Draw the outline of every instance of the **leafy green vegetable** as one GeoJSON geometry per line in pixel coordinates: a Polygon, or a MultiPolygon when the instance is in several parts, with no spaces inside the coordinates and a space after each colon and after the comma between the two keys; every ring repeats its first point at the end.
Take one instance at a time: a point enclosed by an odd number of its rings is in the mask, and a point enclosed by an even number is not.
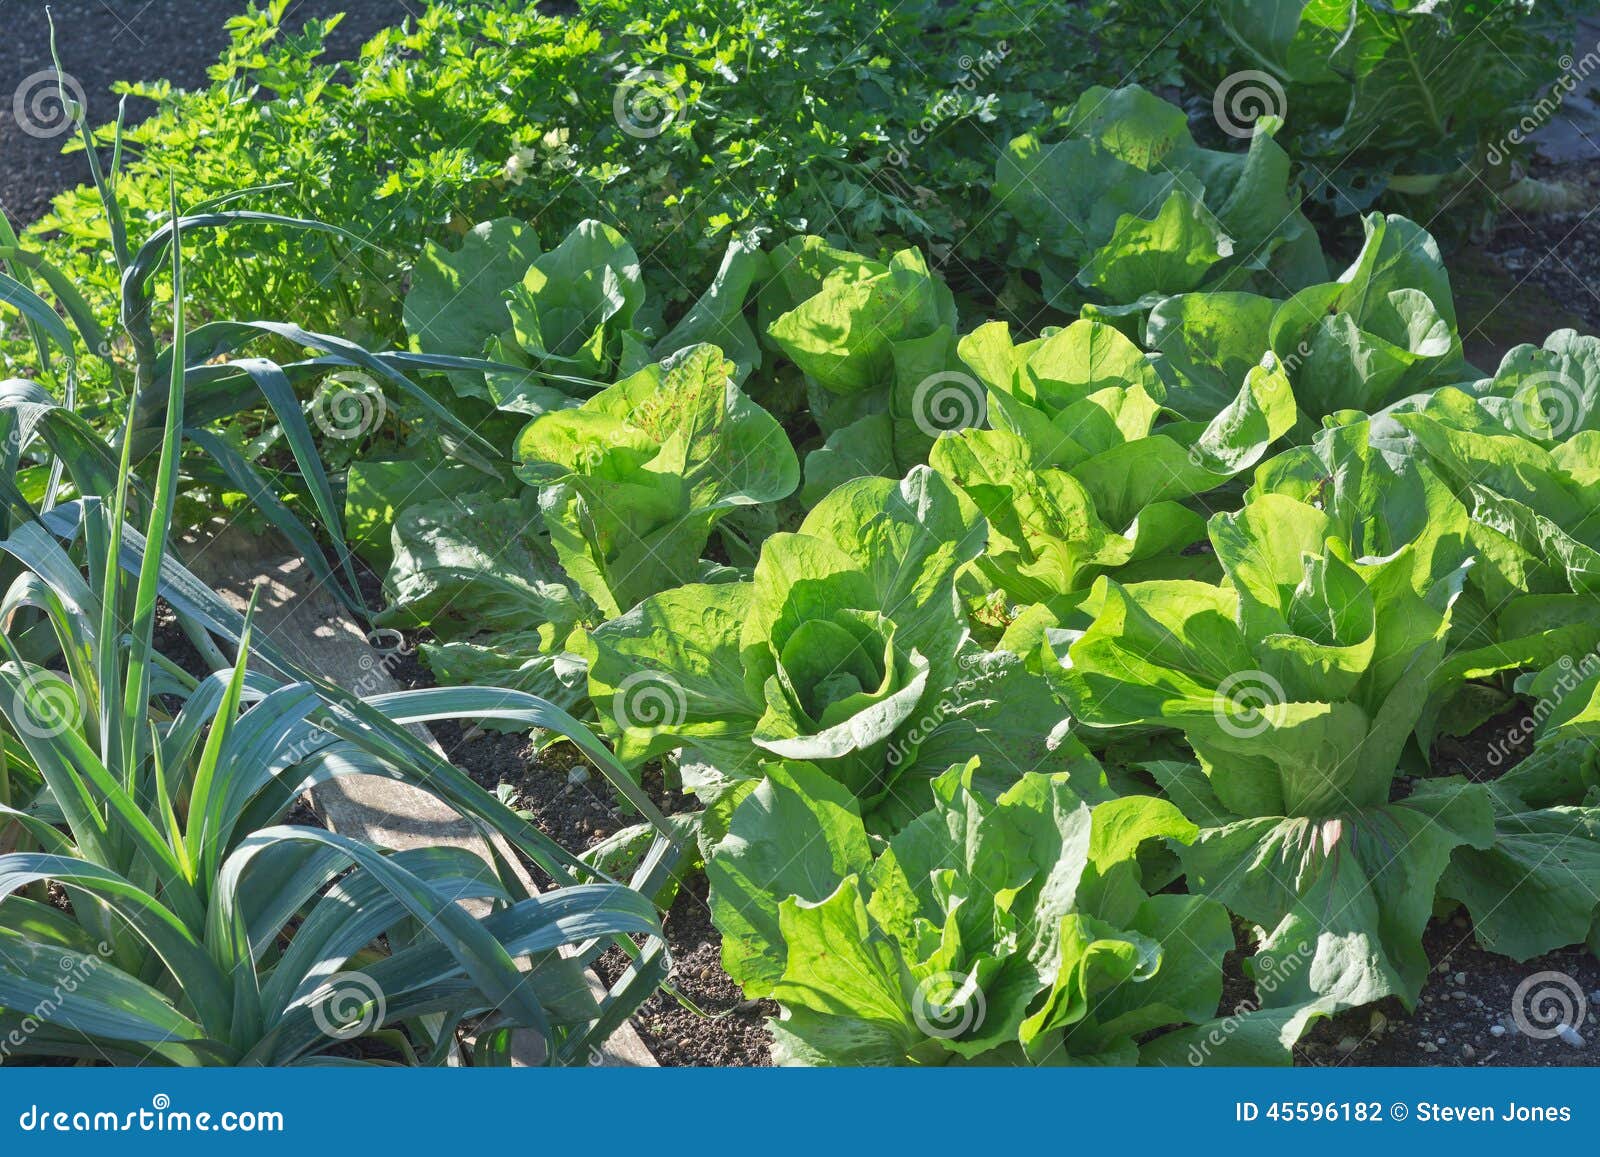
{"type": "Polygon", "coordinates": [[[1504,193],[1509,157],[1524,140],[1523,117],[1540,114],[1535,102],[1557,77],[1571,40],[1573,9],[1564,3],[1482,5],[1463,0],[1394,5],[1366,0],[1222,0],[1197,10],[1174,3],[1159,4],[1167,16],[1187,23],[1181,51],[1206,91],[1216,91],[1217,116],[1227,131],[1240,132],[1260,106],[1289,120],[1291,151],[1312,164],[1316,195],[1346,212],[1368,207],[1379,195],[1436,193],[1442,206],[1504,193]]]}
{"type": "Polygon", "coordinates": [[[520,352],[537,365],[560,364],[581,376],[606,378],[618,364],[626,374],[645,360],[643,342],[630,326],[645,297],[637,256],[618,231],[597,220],[581,221],[556,248],[537,257],[506,300],[516,349],[501,345],[503,353],[520,352]]]}
{"type": "Polygon", "coordinates": [[[422,644],[423,655],[442,683],[508,687],[534,694],[569,707],[582,701],[581,676],[564,681],[561,675],[567,638],[577,626],[597,616],[590,602],[570,587],[557,562],[533,493],[517,498],[442,499],[408,506],[393,527],[393,562],[386,580],[387,609],[378,621],[386,626],[430,629],[438,641],[422,644]]]}
{"type": "Polygon", "coordinates": [[[749,995],[778,1000],[783,1013],[772,1025],[780,1064],[1131,1064],[1139,1059],[1138,1040],[1158,1029],[1212,1019],[1222,991],[1218,957],[1232,945],[1229,921],[1221,905],[1195,896],[1145,894],[1135,854],[1147,840],[1192,840],[1196,830],[1169,803],[1138,796],[1087,807],[1060,776],[1029,774],[996,798],[983,793],[977,759],[951,768],[932,782],[932,805],[884,845],[871,842],[852,797],[830,777],[805,763],[776,763],[735,809],[728,832],[708,860],[713,917],[724,933],[723,964],[749,995]]]}
{"type": "Polygon", "coordinates": [[[1011,254],[1013,264],[1038,267],[1044,300],[1063,309],[1088,300],[1106,307],[1147,308],[1161,298],[1200,289],[1245,289],[1259,271],[1270,271],[1265,283],[1299,289],[1326,276],[1319,246],[1292,193],[1289,156],[1272,140],[1277,121],[1260,120],[1246,154],[1203,149],[1194,142],[1183,111],[1135,85],[1116,89],[1090,88],[1059,118],[1060,139],[1047,143],[1034,133],[1013,139],[995,170],[995,195],[1013,216],[1026,242],[1011,254]]]}
{"type": "Polygon", "coordinates": [[[767,326],[768,337],[800,369],[808,386],[811,411],[827,442],[807,456],[805,498],[810,504],[841,483],[866,474],[896,478],[925,459],[935,436],[950,423],[972,425],[981,415],[976,390],[961,391],[968,378],[955,372],[956,307],[951,293],[916,250],[902,250],[882,264],[825,247],[819,238],[807,237],[780,245],[772,255],[775,267],[791,270],[769,286],[762,306],[767,314],[788,307],[767,326]]]}
{"type": "Polygon", "coordinates": [[[1272,361],[1249,368],[1231,400],[1206,422],[1164,420],[1167,391],[1151,362],[1115,328],[1101,321],[1081,320],[1046,337],[1016,346],[1004,323],[988,323],[961,340],[960,355],[986,389],[989,424],[1024,441],[1034,466],[1068,472],[1090,494],[1101,517],[1110,525],[1126,528],[1154,506],[1150,521],[1183,521],[1173,509],[1174,502],[1214,489],[1259,460],[1269,445],[1295,425],[1295,407],[1286,376],[1272,361]]]}
{"type": "Polygon", "coordinates": [[[982,751],[988,773],[1013,779],[1024,772],[1078,767],[1085,793],[1094,792],[1099,770],[1056,731],[1062,721],[1045,684],[1009,652],[985,652],[973,642],[955,593],[956,573],[982,550],[985,525],[970,504],[927,467],[916,467],[901,481],[861,477],[836,489],[808,515],[798,531],[768,538],[750,582],[688,585],[656,595],[591,632],[586,642],[591,697],[622,758],[632,764],[685,747],[700,763],[698,787],[711,794],[731,781],[760,777],[762,763],[783,759],[811,761],[892,827],[914,814],[925,782],[948,767],[956,754],[982,751]]]}
{"type": "Polygon", "coordinates": [[[1419,941],[1436,885],[1457,846],[1491,847],[1494,821],[1485,789],[1447,780],[1394,798],[1395,776],[1424,706],[1467,569],[1459,535],[1408,542],[1386,556],[1356,557],[1330,514],[1282,494],[1263,493],[1238,513],[1215,516],[1210,539],[1229,582],[1225,587],[1179,581],[1121,584],[1101,578],[1089,600],[1096,617],[1089,629],[1070,641],[1058,682],[1076,717],[1100,727],[1160,724],[1178,729],[1199,760],[1215,813],[1235,818],[1204,831],[1183,857],[1191,884],[1266,930],[1260,951],[1278,956],[1298,942],[1315,945],[1311,966],[1278,993],[1278,1004],[1324,1000],[1351,1006],[1392,994],[1414,1003],[1427,967],[1419,941]]]}
{"type": "Polygon", "coordinates": [[[541,499],[552,544],[566,574],[611,618],[648,596],[692,581],[704,572],[702,556],[714,525],[735,507],[778,501],[798,486],[798,464],[786,435],[772,416],[749,400],[734,382],[734,366],[715,346],[697,345],[644,368],[573,409],[558,410],[535,419],[521,432],[516,449],[519,476],[544,488],[541,499]]]}
{"type": "MultiPolygon", "coordinates": [[[[511,328],[511,318],[504,300],[505,288],[518,283],[541,250],[533,229],[512,218],[501,218],[476,224],[466,235],[458,251],[452,252],[430,240],[413,268],[411,285],[402,311],[412,347],[418,351],[476,358],[484,355],[488,342],[511,328]]],[[[451,377],[463,395],[490,398],[481,376],[463,372],[451,377]]]]}
{"type": "Polygon", "coordinates": [[[1448,275],[1433,237],[1406,218],[1371,214],[1364,221],[1366,236],[1361,252],[1337,280],[1308,285],[1281,302],[1247,292],[1187,293],[1164,299],[1150,312],[1146,340],[1163,354],[1163,369],[1177,381],[1173,407],[1190,414],[1231,394],[1240,373],[1270,350],[1290,377],[1296,402],[1306,415],[1316,419],[1345,410],[1374,411],[1402,397],[1432,387],[1470,380],[1477,375],[1464,360],[1448,275]]]}

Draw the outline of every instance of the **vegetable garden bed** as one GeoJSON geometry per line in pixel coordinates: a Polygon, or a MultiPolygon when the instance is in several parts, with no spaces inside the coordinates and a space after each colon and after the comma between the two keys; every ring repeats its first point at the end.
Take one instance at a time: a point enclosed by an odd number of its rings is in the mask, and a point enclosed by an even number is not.
{"type": "Polygon", "coordinates": [[[0,1061],[108,1063],[609,1063],[635,1032],[660,1064],[1591,1064],[1600,994],[1600,337],[1599,156],[1578,148],[1600,33],[1568,6],[1216,4],[1157,28],[1116,3],[733,3],[435,4],[405,20],[387,3],[250,9],[188,57],[147,55],[122,123],[109,124],[105,39],[199,19],[163,0],[121,26],[70,4],[0,47],[25,158],[0,189],[0,374],[6,598],[0,649],[0,1061]],[[216,517],[297,551],[320,625],[368,637],[337,663],[242,589],[266,575],[243,562],[210,570],[178,544],[216,517]],[[354,829],[296,801],[386,780],[393,817],[354,829]],[[1561,130],[1562,156],[1540,160],[1535,129],[1561,130]],[[49,999],[53,969],[72,967],[73,1000],[49,999]]]}

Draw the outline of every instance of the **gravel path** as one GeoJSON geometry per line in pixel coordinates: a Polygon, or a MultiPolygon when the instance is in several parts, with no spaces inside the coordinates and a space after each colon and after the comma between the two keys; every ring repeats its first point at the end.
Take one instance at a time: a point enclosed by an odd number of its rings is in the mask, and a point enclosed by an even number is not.
{"type": "MultiPolygon", "coordinates": [[[[199,87],[207,82],[206,71],[227,43],[226,20],[248,8],[244,0],[50,0],[64,70],[80,85],[93,124],[114,120],[118,98],[109,87],[116,81],[167,79],[179,87],[199,87]]],[[[16,113],[37,125],[34,114],[60,117],[53,86],[38,75],[52,68],[45,0],[0,0],[0,206],[19,228],[45,214],[55,193],[89,180],[83,155],[61,156],[65,133],[49,134],[50,122],[26,132],[16,113]]],[[[306,20],[345,12],[346,18],[328,39],[332,57],[351,58],[369,36],[422,7],[418,0],[294,0],[286,24],[297,32],[306,20]]],[[[152,111],[147,102],[129,100],[129,119],[136,122],[152,111]]]]}

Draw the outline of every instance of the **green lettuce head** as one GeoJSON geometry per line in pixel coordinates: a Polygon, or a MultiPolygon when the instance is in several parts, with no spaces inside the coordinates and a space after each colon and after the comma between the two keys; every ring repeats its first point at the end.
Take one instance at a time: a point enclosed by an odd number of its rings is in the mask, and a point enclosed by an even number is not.
{"type": "Polygon", "coordinates": [[[1205,422],[1184,419],[1167,408],[1167,391],[1147,356],[1115,328],[1099,320],[1083,320],[1033,341],[1015,345],[1004,322],[987,323],[962,339],[959,353],[985,392],[988,421],[994,428],[947,433],[934,444],[929,462],[963,489],[990,522],[988,549],[976,567],[987,584],[1015,606],[1045,605],[1058,619],[1077,607],[1095,575],[1128,565],[1149,573],[1191,573],[1207,560],[1179,556],[1182,549],[1204,537],[1204,520],[1183,502],[1224,484],[1257,461],[1295,423],[1295,405],[1285,376],[1270,357],[1244,371],[1232,398],[1205,422]]]}
{"type": "Polygon", "coordinates": [[[646,367],[575,407],[536,417],[519,436],[516,449],[519,477],[541,487],[545,521],[563,569],[608,617],[621,614],[646,596],[701,578],[709,567],[701,558],[714,526],[736,508],[778,501],[798,485],[798,463],[789,440],[775,419],[745,396],[734,381],[735,366],[715,346],[696,345],[646,367]]]}
{"type": "Polygon", "coordinates": [[[1013,140],[996,165],[995,196],[1016,221],[1020,235],[1012,260],[1039,273],[1044,300],[1062,309],[1088,301],[1116,311],[1146,308],[1163,297],[1201,289],[1244,289],[1259,270],[1266,285],[1304,286],[1327,276],[1320,247],[1292,192],[1289,155],[1272,139],[1281,122],[1273,116],[1258,121],[1247,153],[1232,153],[1200,148],[1191,136],[1184,111],[1135,85],[1116,89],[1090,88],[1062,117],[1061,139],[1047,143],[1031,134],[1013,140]]]}
{"type": "Polygon", "coordinates": [[[515,348],[536,364],[566,367],[570,373],[593,378],[608,378],[616,367],[645,360],[645,345],[630,327],[646,295],[636,254],[619,232],[597,220],[582,221],[556,248],[535,258],[520,282],[506,296],[515,348]]]}
{"type": "Polygon", "coordinates": [[[793,239],[773,252],[773,265],[786,271],[766,289],[763,312],[774,315],[765,329],[771,342],[795,364],[807,383],[810,409],[827,441],[806,458],[804,499],[812,504],[840,483],[866,474],[899,479],[910,467],[925,462],[929,446],[942,429],[974,424],[981,415],[981,398],[974,390],[961,391],[968,378],[955,358],[957,313],[951,292],[915,249],[901,250],[882,263],[828,248],[815,237],[793,239]]]}
{"type": "MultiPolygon", "coordinates": [[[[1137,855],[1147,841],[1192,841],[1196,830],[1167,802],[1139,795],[1088,806],[1061,777],[1029,773],[1001,793],[989,793],[975,758],[936,777],[916,817],[887,842],[871,839],[854,800],[833,780],[806,763],[775,764],[734,809],[727,833],[707,860],[712,917],[723,936],[723,963],[748,996],[775,999],[782,1013],[772,1024],[778,1063],[814,1065],[1127,1064],[1187,1056],[1190,1041],[1175,1026],[1212,1022],[1221,994],[1220,959],[1233,942],[1223,906],[1199,896],[1145,893],[1137,855]]],[[[1303,1019],[1273,1034],[1248,1033],[1249,1046],[1212,1059],[1282,1064],[1303,1019]]]]}
{"type": "Polygon", "coordinates": [[[768,538],[749,583],[689,585],[658,594],[588,636],[590,694],[623,759],[635,764],[682,748],[699,768],[699,788],[760,777],[762,763],[786,758],[811,762],[892,824],[908,817],[927,780],[977,750],[996,776],[1063,767],[1077,748],[1060,744],[1061,712],[1050,704],[1047,684],[1008,652],[985,652],[972,642],[955,591],[955,574],[982,551],[986,527],[971,505],[933,471],[919,466],[900,481],[862,477],[836,489],[808,515],[798,531],[768,538]],[[646,714],[636,708],[646,690],[670,709],[646,714]]]}
{"type": "Polygon", "coordinates": [[[1276,956],[1302,943],[1314,946],[1314,957],[1295,983],[1279,990],[1278,1003],[1360,1004],[1392,994],[1414,1003],[1428,966],[1419,941],[1441,876],[1457,847],[1488,848],[1494,836],[1489,795],[1481,786],[1441,779],[1403,792],[1397,781],[1402,757],[1427,703],[1467,569],[1463,527],[1433,527],[1387,556],[1352,556],[1348,536],[1330,513],[1282,494],[1264,492],[1238,513],[1213,518],[1210,538],[1228,580],[1222,587],[1193,582],[1118,583],[1101,578],[1088,602],[1096,617],[1087,631],[1054,640],[1067,645],[1059,684],[1075,715],[1085,723],[1114,728],[1164,726],[1179,730],[1200,763],[1151,765],[1171,797],[1209,825],[1182,855],[1190,884],[1265,930],[1262,951],[1276,956]]]}

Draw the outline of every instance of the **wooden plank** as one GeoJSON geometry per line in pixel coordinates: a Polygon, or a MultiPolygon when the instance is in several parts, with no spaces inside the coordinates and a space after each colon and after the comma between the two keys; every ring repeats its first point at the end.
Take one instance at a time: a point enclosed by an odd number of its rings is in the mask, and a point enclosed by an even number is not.
{"type": "MultiPolygon", "coordinates": [[[[362,697],[401,689],[391,675],[393,660],[379,653],[332,593],[316,580],[306,563],[277,535],[254,535],[232,525],[207,527],[206,532],[181,539],[177,548],[189,569],[242,612],[253,589],[258,590],[254,629],[297,663],[362,697]]],[[[491,852],[478,830],[435,797],[411,785],[375,776],[357,775],[320,784],[309,793],[309,804],[332,830],[391,849],[442,846],[462,847],[484,860],[487,875],[491,852]]],[[[658,1063],[630,1024],[625,1022],[593,1060],[597,1064],[654,1067],[658,1063]]],[[[542,1060],[543,1041],[528,1031],[513,1052],[520,1063],[535,1064],[542,1060]]],[[[511,864],[530,893],[538,890],[509,846],[496,837],[503,861],[511,864]]],[[[449,758],[426,728],[416,724],[412,729],[443,757],[449,758]]],[[[489,910],[485,902],[468,900],[462,906],[480,916],[489,910]]],[[[605,991],[601,981],[590,971],[590,985],[598,997],[605,991]]]]}

